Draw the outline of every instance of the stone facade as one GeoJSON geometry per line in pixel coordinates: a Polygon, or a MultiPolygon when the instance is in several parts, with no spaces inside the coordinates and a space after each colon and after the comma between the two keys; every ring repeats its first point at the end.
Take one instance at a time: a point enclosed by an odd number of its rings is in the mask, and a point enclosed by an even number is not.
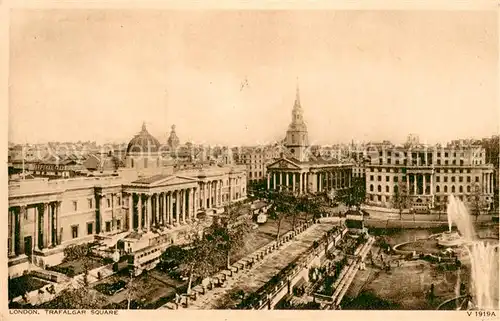
{"type": "Polygon", "coordinates": [[[371,160],[366,166],[366,186],[367,204],[391,208],[394,204],[396,193],[403,193],[408,196],[408,209],[426,210],[440,206],[444,206],[447,202],[448,195],[453,194],[463,201],[472,202],[478,194],[485,210],[491,207],[493,195],[493,165],[486,164],[484,149],[480,147],[474,146],[456,148],[452,146],[441,147],[437,146],[407,146],[403,147],[388,147],[370,152],[371,160]]]}
{"type": "Polygon", "coordinates": [[[211,213],[230,203],[244,200],[246,196],[246,169],[242,166],[206,166],[193,164],[190,169],[181,170],[175,169],[173,165],[164,165],[155,161],[159,158],[158,144],[143,125],[143,130],[131,140],[126,157],[128,168],[121,168],[114,174],[97,177],[63,178],[54,179],[40,178],[9,181],[8,230],[9,275],[13,276],[21,274],[33,265],[42,267],[59,264],[63,257],[62,252],[66,246],[108,238],[113,239],[114,243],[132,233],[154,237],[155,233],[168,233],[168,230],[180,225],[188,225],[196,220],[199,213],[211,213]],[[140,158],[142,161],[134,165],[133,161],[140,158]],[[141,167],[138,164],[149,164],[141,167]]]}

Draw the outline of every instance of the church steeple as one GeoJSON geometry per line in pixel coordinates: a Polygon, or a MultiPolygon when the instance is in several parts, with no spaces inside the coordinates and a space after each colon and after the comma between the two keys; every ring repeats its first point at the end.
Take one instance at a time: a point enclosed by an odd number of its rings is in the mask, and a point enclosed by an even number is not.
{"type": "Polygon", "coordinates": [[[304,120],[303,115],[303,111],[300,102],[300,95],[299,88],[298,79],[297,77],[296,94],[294,105],[292,111],[292,120],[288,128],[285,140],[285,145],[294,156],[297,160],[303,161],[307,160],[306,151],[308,145],[308,134],[307,127],[304,120]]]}
{"type": "Polygon", "coordinates": [[[296,91],[296,95],[295,102],[294,106],[300,107],[300,98],[299,83],[298,78],[297,76],[296,91]]]}

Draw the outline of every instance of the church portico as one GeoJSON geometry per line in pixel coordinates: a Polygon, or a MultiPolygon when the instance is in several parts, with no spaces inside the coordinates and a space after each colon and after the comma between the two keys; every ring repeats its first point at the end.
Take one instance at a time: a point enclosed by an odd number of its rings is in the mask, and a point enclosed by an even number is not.
{"type": "Polygon", "coordinates": [[[271,190],[290,190],[297,194],[310,193],[317,193],[328,192],[332,190],[351,187],[351,182],[352,168],[350,164],[330,164],[326,165],[313,162],[300,162],[295,159],[289,159],[284,157],[274,163],[269,165],[267,176],[267,187],[271,190]]]}

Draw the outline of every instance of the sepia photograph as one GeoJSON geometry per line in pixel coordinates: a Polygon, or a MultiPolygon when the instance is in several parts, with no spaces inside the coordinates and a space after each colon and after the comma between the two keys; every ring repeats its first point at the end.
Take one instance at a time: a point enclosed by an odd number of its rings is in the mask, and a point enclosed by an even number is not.
{"type": "Polygon", "coordinates": [[[499,38],[497,10],[300,10],[125,8],[18,8],[9,9],[8,30],[8,214],[5,220],[8,308],[17,314],[67,310],[81,311],[170,310],[307,310],[492,311],[480,316],[499,316],[499,112],[498,108],[499,38]]]}

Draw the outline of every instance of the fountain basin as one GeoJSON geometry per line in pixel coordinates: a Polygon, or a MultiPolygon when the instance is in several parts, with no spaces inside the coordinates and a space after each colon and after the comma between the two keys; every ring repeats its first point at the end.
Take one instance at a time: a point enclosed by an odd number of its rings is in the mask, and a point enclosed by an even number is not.
{"type": "Polygon", "coordinates": [[[465,243],[465,239],[456,232],[445,232],[438,236],[437,239],[438,245],[444,247],[457,247],[461,246],[465,243]]]}

